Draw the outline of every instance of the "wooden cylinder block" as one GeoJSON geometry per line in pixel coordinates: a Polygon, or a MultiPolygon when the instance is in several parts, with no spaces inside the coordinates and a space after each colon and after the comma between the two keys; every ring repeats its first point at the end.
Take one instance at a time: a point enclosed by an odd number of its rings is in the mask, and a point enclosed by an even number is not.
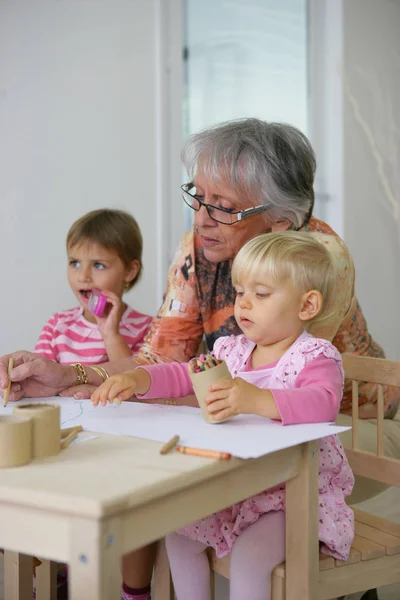
{"type": "MultiPolygon", "coordinates": [[[[231,380],[232,378],[226,364],[223,360],[219,365],[201,372],[195,373],[189,373],[189,374],[197,400],[201,409],[203,416],[207,423],[212,424],[216,423],[208,412],[205,401],[208,394],[210,384],[225,379],[231,380]]],[[[218,422],[221,423],[229,419],[229,416],[228,418],[218,422]]]]}
{"type": "Polygon", "coordinates": [[[0,468],[14,467],[27,464],[32,458],[32,420],[27,415],[26,417],[10,415],[10,416],[0,416],[0,468]]]}
{"type": "Polygon", "coordinates": [[[20,404],[16,406],[13,411],[15,415],[29,417],[32,419],[32,453],[34,458],[53,456],[60,452],[60,407],[55,404],[49,404],[44,403],[20,404]]]}

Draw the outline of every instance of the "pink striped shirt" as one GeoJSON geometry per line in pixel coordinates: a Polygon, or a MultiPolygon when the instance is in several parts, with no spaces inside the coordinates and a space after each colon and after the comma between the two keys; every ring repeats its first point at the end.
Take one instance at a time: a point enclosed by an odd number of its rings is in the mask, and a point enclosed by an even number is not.
{"type": "MultiPolygon", "coordinates": [[[[78,362],[85,365],[100,364],[108,361],[105,345],[97,324],[89,322],[83,315],[83,307],[77,307],[55,314],[46,324],[42,330],[34,350],[37,354],[62,364],[70,364],[78,362]]],[[[119,331],[134,354],[139,350],[151,324],[152,317],[138,312],[128,306],[121,318],[119,331]]]]}

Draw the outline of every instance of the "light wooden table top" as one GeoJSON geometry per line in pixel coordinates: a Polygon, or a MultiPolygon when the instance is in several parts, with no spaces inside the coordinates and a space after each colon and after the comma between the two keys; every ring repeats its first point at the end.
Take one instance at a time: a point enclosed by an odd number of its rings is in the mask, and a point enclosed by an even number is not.
{"type": "MultiPolygon", "coordinates": [[[[227,461],[219,461],[185,455],[172,451],[166,455],[159,455],[160,443],[131,437],[93,434],[99,436],[95,439],[74,445],[60,452],[57,456],[33,461],[26,466],[0,470],[0,503],[11,503],[29,507],[56,510],[60,513],[97,518],[108,516],[143,504],[147,501],[179,490],[221,474],[232,471],[252,462],[234,458],[227,461]]],[[[290,454],[300,456],[293,447],[290,454]]]]}

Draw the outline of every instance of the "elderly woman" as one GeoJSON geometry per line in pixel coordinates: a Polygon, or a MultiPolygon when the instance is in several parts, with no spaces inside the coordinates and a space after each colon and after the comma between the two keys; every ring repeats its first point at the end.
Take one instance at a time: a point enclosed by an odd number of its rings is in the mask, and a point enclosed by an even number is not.
{"type": "MultiPolygon", "coordinates": [[[[105,364],[108,373],[113,374],[132,368],[132,361],[138,364],[166,361],[186,361],[195,355],[204,335],[209,348],[219,336],[240,332],[233,316],[234,293],[230,276],[232,261],[239,250],[248,240],[262,233],[288,229],[314,231],[336,236],[328,225],[312,217],[314,198],[313,186],[316,163],[311,144],[301,132],[287,124],[269,123],[255,119],[244,119],[220,125],[190,137],[183,151],[183,159],[191,181],[182,187],[183,199],[194,212],[194,228],[183,237],[170,269],[165,299],[140,352],[132,358],[105,364]]],[[[88,385],[76,387],[79,373],[73,366],[61,366],[27,352],[16,352],[14,356],[16,366],[12,373],[12,399],[17,400],[24,396],[71,395],[79,391],[87,396],[100,382],[99,376],[91,368],[86,369],[88,385]]],[[[339,350],[383,358],[383,351],[372,339],[367,330],[367,324],[357,301],[354,297],[333,340],[339,350]]],[[[147,597],[138,595],[149,583],[153,561],[153,549],[149,546],[125,558],[124,575],[126,598],[147,597]]],[[[360,416],[367,420],[359,430],[360,445],[370,450],[374,445],[376,389],[366,384],[360,391],[360,416]]],[[[391,420],[398,410],[399,396],[387,391],[385,399],[385,438],[387,451],[400,456],[400,422],[391,420]]],[[[0,362],[0,386],[4,388],[7,383],[6,369],[8,361],[8,355],[0,362]]],[[[351,408],[350,393],[346,390],[341,411],[347,414],[351,408]]],[[[362,492],[358,499],[374,495],[377,491],[357,486],[362,492]]],[[[349,418],[343,414],[340,423],[346,423],[349,418]]],[[[346,278],[346,265],[342,275],[346,278]]]]}

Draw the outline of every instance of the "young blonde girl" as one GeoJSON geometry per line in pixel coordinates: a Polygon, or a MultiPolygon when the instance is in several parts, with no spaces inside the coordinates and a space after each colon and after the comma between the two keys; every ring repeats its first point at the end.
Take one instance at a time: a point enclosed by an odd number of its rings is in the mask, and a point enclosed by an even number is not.
{"type": "Polygon", "coordinates": [[[78,300],[79,306],[56,313],[43,328],[35,349],[36,353],[62,364],[80,363],[84,365],[94,365],[131,356],[139,349],[151,323],[151,317],[134,310],[123,301],[123,294],[134,286],[140,278],[142,267],[142,237],[140,229],[134,217],[128,213],[120,210],[100,209],[85,214],[72,225],[67,235],[66,243],[68,259],[68,281],[72,291],[78,300]],[[107,300],[106,313],[100,317],[92,315],[88,308],[89,297],[93,289],[99,289],[107,300]]]}
{"type": "MultiPolygon", "coordinates": [[[[329,340],[312,336],[310,330],[329,330],[331,321],[338,318],[337,298],[342,294],[337,287],[338,279],[329,252],[323,244],[307,233],[285,232],[262,235],[250,241],[240,250],[233,263],[232,280],[236,292],[235,317],[244,335],[223,337],[217,339],[213,350],[216,357],[225,360],[233,377],[232,381],[222,381],[211,385],[207,399],[209,413],[215,421],[239,414],[255,414],[289,424],[334,421],[339,410],[344,380],[341,357],[329,340]]],[[[285,530],[284,526],[285,486],[280,485],[227,508],[167,536],[167,546],[175,588],[178,600],[210,600],[209,567],[205,550],[211,545],[219,558],[231,553],[230,600],[269,600],[272,569],[285,557],[285,530]]],[[[335,435],[320,442],[319,469],[319,535],[322,552],[344,560],[348,556],[354,532],[352,511],[346,506],[345,499],[353,487],[354,479],[341,444],[335,435]]],[[[186,395],[192,390],[186,364],[173,363],[139,368],[110,378],[92,396],[93,404],[104,403],[115,398],[126,399],[135,394],[142,399],[186,395]]]]}

